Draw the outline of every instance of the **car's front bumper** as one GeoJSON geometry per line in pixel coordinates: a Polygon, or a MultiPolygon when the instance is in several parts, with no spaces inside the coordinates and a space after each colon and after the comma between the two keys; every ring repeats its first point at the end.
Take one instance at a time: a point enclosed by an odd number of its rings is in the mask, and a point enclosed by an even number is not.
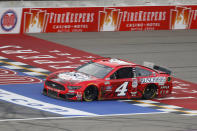
{"type": "Polygon", "coordinates": [[[72,101],[82,101],[82,94],[80,93],[67,93],[65,94],[59,93],[55,91],[53,91],[49,89],[44,88],[42,93],[44,93],[42,94],[53,98],[65,100],[72,101]]]}

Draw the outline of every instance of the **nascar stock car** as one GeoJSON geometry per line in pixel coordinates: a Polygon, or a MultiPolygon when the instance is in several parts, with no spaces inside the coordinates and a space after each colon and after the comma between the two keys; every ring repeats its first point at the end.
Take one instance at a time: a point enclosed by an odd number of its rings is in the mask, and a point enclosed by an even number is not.
{"type": "Polygon", "coordinates": [[[49,75],[46,79],[44,85],[43,94],[49,96],[62,99],[74,101],[91,101],[98,100],[121,99],[127,99],[136,98],[151,99],[155,97],[163,97],[169,94],[171,94],[172,90],[172,86],[171,71],[163,67],[157,66],[149,62],[145,62],[145,66],[140,65],[127,61],[119,59],[109,58],[102,58],[98,59],[95,59],[75,69],[76,70],[68,71],[64,70],[55,72],[49,75]]]}

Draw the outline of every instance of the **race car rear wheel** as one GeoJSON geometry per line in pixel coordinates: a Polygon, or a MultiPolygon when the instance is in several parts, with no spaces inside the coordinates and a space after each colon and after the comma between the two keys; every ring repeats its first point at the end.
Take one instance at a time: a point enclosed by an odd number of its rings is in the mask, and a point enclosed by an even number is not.
{"type": "Polygon", "coordinates": [[[83,96],[84,101],[93,101],[97,99],[98,97],[98,91],[97,87],[93,86],[88,86],[85,90],[83,96]]]}
{"type": "Polygon", "coordinates": [[[146,99],[153,99],[156,95],[157,90],[157,86],[153,84],[149,84],[151,85],[148,85],[145,89],[143,93],[143,98],[146,99]]]}

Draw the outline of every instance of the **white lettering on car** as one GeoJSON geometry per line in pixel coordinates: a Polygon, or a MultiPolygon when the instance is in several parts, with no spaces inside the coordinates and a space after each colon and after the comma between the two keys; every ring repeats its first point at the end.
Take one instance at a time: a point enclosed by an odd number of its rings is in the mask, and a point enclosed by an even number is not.
{"type": "Polygon", "coordinates": [[[158,83],[160,85],[164,85],[164,84],[166,81],[166,77],[152,77],[150,78],[141,78],[140,80],[141,84],[152,83],[158,83]]]}

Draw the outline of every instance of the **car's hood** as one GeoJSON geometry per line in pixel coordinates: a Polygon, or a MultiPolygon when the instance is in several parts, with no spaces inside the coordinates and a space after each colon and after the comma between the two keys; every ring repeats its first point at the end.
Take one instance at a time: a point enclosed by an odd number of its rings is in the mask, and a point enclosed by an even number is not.
{"type": "Polygon", "coordinates": [[[73,84],[85,81],[93,80],[97,79],[95,77],[79,72],[71,71],[73,72],[61,72],[57,73],[55,78],[51,78],[51,80],[56,81],[58,81],[62,83],[68,83],[73,84]]]}

